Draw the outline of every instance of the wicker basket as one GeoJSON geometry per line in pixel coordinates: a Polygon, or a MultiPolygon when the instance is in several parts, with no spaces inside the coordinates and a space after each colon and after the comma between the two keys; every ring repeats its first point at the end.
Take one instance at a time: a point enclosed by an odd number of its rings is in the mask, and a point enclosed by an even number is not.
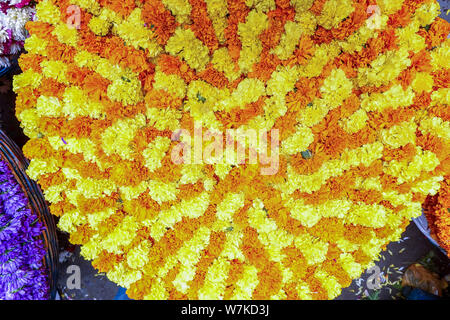
{"type": "Polygon", "coordinates": [[[5,67],[0,68],[0,77],[6,76],[7,75],[14,71],[14,70],[18,68],[18,59],[16,54],[15,56],[11,58],[10,63],[10,65],[5,67]]]}
{"type": "Polygon", "coordinates": [[[0,129],[0,157],[9,164],[13,174],[27,196],[32,211],[36,213],[40,221],[46,227],[41,236],[46,248],[46,254],[44,260],[44,265],[49,272],[49,280],[51,299],[55,299],[56,293],[56,287],[58,271],[58,246],[55,222],[48,208],[41,190],[38,185],[27,176],[25,172],[28,166],[29,162],[24,156],[19,147],[0,129]]]}

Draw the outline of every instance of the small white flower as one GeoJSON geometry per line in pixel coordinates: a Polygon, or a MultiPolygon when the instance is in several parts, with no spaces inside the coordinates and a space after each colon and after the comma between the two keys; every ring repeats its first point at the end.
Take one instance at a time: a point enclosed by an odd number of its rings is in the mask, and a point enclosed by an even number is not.
{"type": "Polygon", "coordinates": [[[10,67],[9,66],[11,65],[10,61],[8,57],[0,56],[0,68],[10,67]]]}
{"type": "Polygon", "coordinates": [[[7,30],[7,29],[1,26],[0,27],[0,43],[3,43],[7,41],[9,37],[7,30]]]}

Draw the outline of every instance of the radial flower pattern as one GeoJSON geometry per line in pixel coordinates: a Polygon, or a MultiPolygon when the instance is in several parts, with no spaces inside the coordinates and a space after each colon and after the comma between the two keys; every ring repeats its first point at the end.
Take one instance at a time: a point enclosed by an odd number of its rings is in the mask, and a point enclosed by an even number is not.
{"type": "Polygon", "coordinates": [[[333,299],[366,269],[390,241],[398,240],[411,218],[421,215],[421,204],[427,195],[436,194],[445,174],[449,172],[449,40],[449,24],[439,17],[439,4],[433,0],[117,0],[44,0],[37,3],[37,21],[27,24],[31,36],[24,44],[28,53],[19,59],[23,72],[13,80],[17,98],[17,116],[30,139],[23,151],[32,160],[27,174],[40,182],[53,214],[60,216],[59,227],[71,234],[71,242],[82,245],[82,253],[99,270],[126,289],[132,299],[333,299]],[[179,128],[193,133],[197,123],[221,133],[230,129],[278,130],[280,141],[278,171],[270,176],[261,173],[262,164],[232,163],[174,164],[171,154],[184,138],[172,136],[179,128]]]}

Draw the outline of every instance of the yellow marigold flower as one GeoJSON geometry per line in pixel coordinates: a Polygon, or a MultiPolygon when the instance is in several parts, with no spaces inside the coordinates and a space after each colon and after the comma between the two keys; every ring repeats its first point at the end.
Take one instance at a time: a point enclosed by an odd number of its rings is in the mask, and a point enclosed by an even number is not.
{"type": "Polygon", "coordinates": [[[34,72],[30,69],[21,74],[14,78],[14,87],[18,89],[18,90],[26,87],[37,88],[40,84],[42,80],[43,76],[41,74],[34,72]]]}
{"type": "Polygon", "coordinates": [[[142,12],[141,8],[137,8],[129,15],[126,21],[124,21],[115,27],[115,30],[119,36],[132,45],[137,49],[141,48],[149,50],[151,58],[155,56],[159,53],[159,47],[154,39],[153,33],[150,29],[145,27],[143,22],[141,18],[142,12]]]}
{"type": "Polygon", "coordinates": [[[371,63],[372,68],[365,68],[360,70],[359,76],[358,80],[360,85],[364,86],[370,83],[377,86],[388,83],[397,77],[404,68],[410,66],[411,62],[408,58],[409,52],[405,47],[402,47],[398,50],[389,52],[385,54],[381,55],[377,58],[371,63]]]}
{"type": "Polygon", "coordinates": [[[220,48],[214,52],[213,58],[212,58],[211,62],[218,71],[223,72],[228,79],[232,80],[236,80],[236,79],[239,75],[235,70],[234,68],[232,59],[227,49],[225,48],[220,48]]]}
{"type": "Polygon", "coordinates": [[[431,118],[427,118],[422,120],[420,124],[420,130],[426,133],[430,133],[436,136],[444,139],[449,142],[450,138],[450,122],[446,121],[444,122],[441,118],[435,117],[431,118]]]}
{"type": "Polygon", "coordinates": [[[431,52],[432,64],[434,70],[438,70],[440,69],[447,68],[448,66],[448,62],[450,58],[450,40],[446,40],[446,42],[441,46],[431,52]]]}
{"type": "Polygon", "coordinates": [[[39,20],[52,24],[58,24],[60,21],[60,11],[58,7],[53,4],[51,0],[46,0],[42,1],[39,1],[36,6],[37,16],[39,20]]]}
{"type": "Polygon", "coordinates": [[[341,286],[337,280],[337,279],[332,276],[321,271],[317,271],[315,275],[322,283],[330,298],[333,299],[339,295],[340,294],[341,286]]]}
{"type": "Polygon", "coordinates": [[[78,34],[75,28],[69,28],[67,24],[58,24],[55,28],[53,32],[57,37],[60,42],[74,46],[76,46],[78,41],[78,34]]]}
{"type": "Polygon", "coordinates": [[[95,34],[100,36],[104,36],[108,34],[112,25],[110,21],[109,22],[106,18],[100,17],[93,17],[89,22],[89,27],[95,34]]]}
{"type": "Polygon", "coordinates": [[[187,89],[184,80],[176,75],[168,75],[162,72],[157,71],[155,74],[155,79],[154,88],[158,90],[165,90],[172,94],[176,96],[183,97],[186,95],[186,91],[187,89]]]}
{"type": "Polygon", "coordinates": [[[285,26],[285,32],[282,37],[278,46],[273,51],[280,59],[284,60],[288,58],[292,55],[303,31],[302,26],[292,21],[288,21],[285,26]]]}
{"type": "Polygon", "coordinates": [[[347,272],[349,276],[353,277],[357,277],[361,274],[362,270],[362,266],[354,260],[353,256],[347,253],[342,253],[339,259],[342,265],[342,268],[347,272]]]}
{"type": "Polygon", "coordinates": [[[133,119],[125,120],[121,120],[117,121],[114,125],[110,127],[102,134],[102,138],[103,148],[107,154],[111,154],[115,153],[119,155],[125,159],[131,159],[132,151],[129,145],[133,138],[137,130],[145,125],[145,117],[141,115],[133,119]]]}
{"type": "Polygon", "coordinates": [[[125,266],[125,262],[121,262],[123,263],[118,264],[113,270],[108,273],[108,278],[121,286],[128,287],[133,283],[134,283],[142,278],[142,272],[138,270],[128,271],[125,266]]]}
{"type": "Polygon", "coordinates": [[[146,160],[145,164],[149,169],[151,171],[158,169],[162,166],[161,162],[165,156],[169,148],[170,144],[170,139],[162,137],[157,137],[149,146],[145,151],[144,149],[143,155],[146,160]]]}
{"type": "Polygon", "coordinates": [[[236,282],[236,288],[233,297],[230,299],[237,300],[247,300],[251,299],[253,290],[255,289],[259,282],[257,274],[258,270],[253,266],[248,266],[244,266],[244,270],[242,278],[236,282]]]}
{"type": "Polygon", "coordinates": [[[24,45],[24,49],[30,53],[45,55],[46,55],[46,47],[48,46],[48,42],[46,40],[38,38],[35,34],[32,34],[27,40],[24,45]]]}
{"type": "Polygon", "coordinates": [[[268,22],[267,15],[261,12],[253,10],[248,14],[245,24],[239,24],[239,28],[238,33],[241,38],[242,48],[242,52],[239,61],[239,66],[243,72],[247,72],[251,71],[251,66],[256,63],[259,56],[262,50],[262,46],[260,41],[258,37],[262,32],[263,30],[267,28],[268,22]]]}
{"type": "Polygon", "coordinates": [[[179,23],[183,23],[187,21],[192,8],[188,0],[161,0],[164,4],[172,13],[176,18],[179,23]]]}
{"type": "Polygon", "coordinates": [[[403,47],[409,47],[412,51],[417,52],[425,48],[426,46],[425,39],[417,34],[417,33],[419,29],[418,25],[413,24],[401,29],[396,30],[396,35],[398,36],[399,40],[403,47]]]}
{"type": "Polygon", "coordinates": [[[433,77],[429,74],[425,73],[417,73],[412,85],[413,89],[418,93],[427,92],[433,91],[432,90],[434,83],[433,77]]]}
{"type": "Polygon", "coordinates": [[[295,8],[297,12],[302,12],[306,11],[310,9],[314,2],[314,0],[290,0],[291,5],[295,8]]]}
{"type": "Polygon", "coordinates": [[[309,265],[313,265],[318,264],[322,262],[326,259],[326,253],[328,249],[328,243],[315,239],[309,234],[303,234],[295,239],[295,244],[301,251],[307,261],[309,265]]]}
{"type": "Polygon", "coordinates": [[[55,159],[50,159],[46,161],[44,160],[36,159],[32,159],[29,166],[27,170],[27,174],[33,179],[38,180],[40,176],[49,173],[53,173],[59,170],[58,169],[57,163],[55,159]]]}
{"type": "Polygon", "coordinates": [[[435,195],[438,193],[440,186],[440,182],[444,180],[444,178],[442,177],[432,177],[434,178],[428,180],[422,181],[418,183],[411,189],[413,192],[420,193],[424,195],[435,195]]]}
{"type": "Polygon", "coordinates": [[[141,89],[141,82],[137,79],[131,79],[124,77],[123,78],[115,80],[113,82],[108,88],[107,93],[109,98],[113,101],[117,101],[121,102],[126,105],[133,105],[143,100],[143,95],[141,89]]]}
{"type": "Polygon", "coordinates": [[[349,0],[340,0],[342,1],[334,0],[326,1],[321,14],[318,18],[318,23],[327,29],[336,28],[342,20],[349,16],[355,9],[351,1],[349,0]]]}
{"type": "Polygon", "coordinates": [[[290,137],[284,141],[282,145],[283,149],[282,148],[282,153],[289,154],[293,154],[298,153],[299,150],[307,150],[309,146],[314,140],[314,136],[310,129],[306,127],[299,127],[295,134],[290,137]]]}
{"type": "MultiPolygon", "coordinates": [[[[295,20],[297,24],[301,26],[301,28],[306,35],[313,35],[316,29],[317,25],[317,18],[312,12],[308,11],[303,11],[305,12],[297,12],[296,15],[295,20]]],[[[312,2],[312,0],[308,0],[306,1],[312,2]]],[[[299,0],[302,1],[304,0],[299,0]]]]}
{"type": "Polygon", "coordinates": [[[440,15],[440,6],[438,2],[434,1],[429,1],[420,6],[415,13],[415,14],[414,18],[419,22],[420,26],[425,26],[430,24],[434,21],[436,16],[440,15]]]}
{"type": "Polygon", "coordinates": [[[355,133],[362,129],[366,126],[366,123],[369,119],[366,112],[362,109],[360,109],[357,111],[347,119],[342,120],[341,124],[345,131],[349,133],[355,133]]]}
{"type": "Polygon", "coordinates": [[[142,242],[138,245],[138,246],[130,250],[127,255],[127,263],[130,268],[135,269],[139,269],[145,266],[149,259],[149,254],[151,246],[151,243],[147,240],[142,242]]]}
{"type": "Polygon", "coordinates": [[[225,30],[227,26],[227,17],[228,11],[227,2],[220,0],[205,0],[207,7],[208,12],[213,24],[216,34],[218,38],[221,43],[225,42],[225,30]]]}
{"type": "Polygon", "coordinates": [[[58,185],[54,185],[49,187],[44,193],[47,200],[51,203],[55,203],[59,202],[63,200],[61,196],[62,190],[63,192],[66,188],[67,183],[63,183],[65,184],[58,185]]]}
{"type": "Polygon", "coordinates": [[[381,131],[381,138],[384,143],[395,149],[404,146],[409,143],[414,143],[416,136],[416,130],[417,126],[415,123],[407,122],[402,123],[402,124],[395,126],[388,130],[381,131]]]}
{"type": "Polygon", "coordinates": [[[201,71],[205,67],[209,60],[208,49],[196,38],[194,34],[191,30],[187,30],[177,29],[174,36],[170,38],[166,46],[166,51],[170,53],[175,55],[179,54],[192,68],[197,69],[201,71]]]}
{"type": "Polygon", "coordinates": [[[382,1],[377,1],[377,3],[380,7],[381,12],[384,14],[390,15],[393,14],[402,8],[403,3],[404,5],[405,0],[380,0],[382,1]]]}
{"type": "Polygon", "coordinates": [[[73,3],[84,9],[90,10],[88,11],[95,14],[98,14],[100,11],[100,5],[98,1],[96,0],[72,0],[72,4],[73,3]]]}
{"type": "Polygon", "coordinates": [[[57,98],[53,97],[49,97],[41,96],[37,99],[36,106],[36,111],[41,114],[44,115],[51,117],[59,117],[62,111],[62,106],[61,101],[57,98]]]}
{"type": "Polygon", "coordinates": [[[377,93],[369,95],[368,94],[362,95],[361,106],[364,110],[369,111],[382,111],[388,108],[392,108],[396,109],[400,107],[406,107],[412,104],[415,96],[412,88],[408,88],[405,92],[400,85],[395,85],[390,89],[383,93],[377,93]]]}

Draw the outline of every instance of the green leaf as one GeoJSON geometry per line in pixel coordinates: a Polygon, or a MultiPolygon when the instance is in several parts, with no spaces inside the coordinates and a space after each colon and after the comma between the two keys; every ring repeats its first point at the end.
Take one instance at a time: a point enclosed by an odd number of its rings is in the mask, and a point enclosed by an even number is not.
{"type": "Polygon", "coordinates": [[[206,98],[205,98],[199,93],[197,93],[197,97],[198,101],[203,102],[201,103],[205,103],[206,102],[206,98]]]}
{"type": "Polygon", "coordinates": [[[401,290],[402,288],[401,280],[398,280],[398,281],[392,284],[392,287],[397,290],[401,290]]]}
{"type": "Polygon", "coordinates": [[[376,290],[378,291],[375,291],[372,293],[367,297],[369,301],[370,300],[379,300],[379,296],[381,291],[380,290],[376,290]]]}

